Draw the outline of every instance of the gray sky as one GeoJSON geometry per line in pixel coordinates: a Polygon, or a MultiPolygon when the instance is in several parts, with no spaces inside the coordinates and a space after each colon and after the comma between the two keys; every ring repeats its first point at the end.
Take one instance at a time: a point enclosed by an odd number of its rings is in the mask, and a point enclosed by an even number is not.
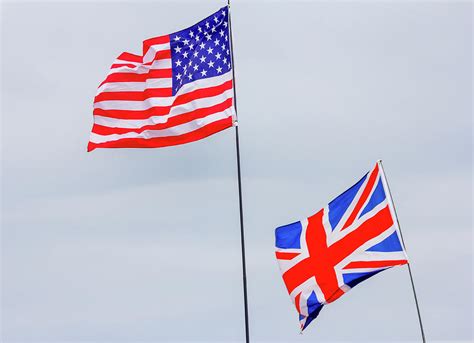
{"type": "MultiPolygon", "coordinates": [[[[465,2],[336,2],[235,0],[232,7],[240,125],[251,331],[253,341],[269,342],[394,341],[416,341],[420,335],[406,266],[389,270],[363,283],[324,310],[303,335],[299,335],[297,316],[280,276],[273,250],[275,227],[311,215],[363,175],[379,157],[383,159],[398,211],[419,295],[428,341],[469,341],[473,340],[472,151],[472,4],[465,2]]],[[[92,122],[92,100],[113,59],[122,51],[140,52],[141,40],[186,28],[223,5],[225,1],[155,1],[149,2],[2,2],[2,113],[2,342],[132,342],[243,341],[243,318],[234,131],[230,129],[202,141],[178,147],[150,150],[99,150],[87,155],[86,146],[92,122]]]]}

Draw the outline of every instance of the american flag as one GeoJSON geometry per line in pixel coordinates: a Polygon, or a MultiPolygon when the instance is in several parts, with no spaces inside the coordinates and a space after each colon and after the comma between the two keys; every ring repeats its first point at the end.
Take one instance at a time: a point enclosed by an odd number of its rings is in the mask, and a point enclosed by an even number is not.
{"type": "Polygon", "coordinates": [[[88,146],[88,152],[98,148],[154,148],[187,143],[201,139],[232,126],[235,118],[233,103],[233,85],[228,14],[228,6],[223,8],[193,26],[178,32],[145,40],[142,56],[124,52],[115,60],[105,80],[100,84],[94,102],[94,122],[88,146]]]}
{"type": "Polygon", "coordinates": [[[299,314],[300,325],[302,330],[306,328],[310,322],[316,318],[324,305],[333,302],[360,282],[390,267],[407,264],[407,257],[398,235],[399,230],[391,199],[387,195],[387,185],[379,161],[373,169],[354,185],[332,201],[324,208],[307,219],[276,228],[276,257],[288,292],[299,314]]]}

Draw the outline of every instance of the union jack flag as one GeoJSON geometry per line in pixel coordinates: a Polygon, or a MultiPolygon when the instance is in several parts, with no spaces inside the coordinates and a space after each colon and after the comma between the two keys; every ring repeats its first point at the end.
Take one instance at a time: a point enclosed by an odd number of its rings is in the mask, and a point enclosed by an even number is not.
{"type": "Polygon", "coordinates": [[[299,314],[301,330],[305,329],[318,315],[324,305],[333,302],[356,285],[381,271],[394,266],[408,264],[407,257],[399,238],[399,229],[391,198],[387,197],[388,187],[379,160],[374,168],[354,185],[336,198],[318,212],[307,219],[276,228],[276,256],[286,287],[299,314]]]}

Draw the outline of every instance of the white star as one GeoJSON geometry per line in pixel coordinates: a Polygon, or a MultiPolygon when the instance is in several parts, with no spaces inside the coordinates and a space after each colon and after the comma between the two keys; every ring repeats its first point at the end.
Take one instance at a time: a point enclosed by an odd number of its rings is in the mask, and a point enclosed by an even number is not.
{"type": "Polygon", "coordinates": [[[192,66],[193,61],[191,59],[188,64],[190,66],[192,66]]]}
{"type": "Polygon", "coordinates": [[[189,49],[192,50],[194,49],[194,44],[193,43],[189,45],[189,49]]]}
{"type": "Polygon", "coordinates": [[[189,35],[192,39],[194,36],[194,32],[192,31],[190,31],[189,35]]]}
{"type": "Polygon", "coordinates": [[[226,47],[224,43],[221,45],[221,49],[224,50],[226,47]]]}
{"type": "Polygon", "coordinates": [[[187,67],[187,65],[184,66],[184,70],[186,73],[187,67]]]}
{"type": "Polygon", "coordinates": [[[227,55],[229,55],[229,49],[227,49],[226,52],[227,55]]]}
{"type": "Polygon", "coordinates": [[[198,34],[195,38],[195,39],[197,42],[200,41],[200,38],[198,34]]]}
{"type": "Polygon", "coordinates": [[[206,38],[208,41],[211,40],[211,35],[208,33],[206,33],[206,38]]]}
{"type": "Polygon", "coordinates": [[[210,26],[209,22],[206,22],[205,25],[208,30],[210,26]]]}
{"type": "Polygon", "coordinates": [[[223,59],[223,63],[226,64],[227,63],[227,59],[225,56],[223,59]]]}
{"type": "Polygon", "coordinates": [[[225,41],[228,41],[228,36],[226,34],[225,39],[225,41]]]}
{"type": "Polygon", "coordinates": [[[223,37],[225,32],[221,29],[221,31],[219,33],[221,37],[223,37]]]}
{"type": "Polygon", "coordinates": [[[225,16],[225,14],[226,14],[224,10],[221,11],[222,16],[226,17],[225,16]]]}
{"type": "Polygon", "coordinates": [[[192,75],[190,72],[188,75],[188,79],[191,80],[192,79],[192,75]]]}
{"type": "Polygon", "coordinates": [[[188,45],[189,44],[189,40],[186,39],[182,42],[186,45],[188,45]]]}
{"type": "Polygon", "coordinates": [[[219,21],[217,17],[215,15],[213,19],[215,23],[218,23],[219,21]]]}
{"type": "Polygon", "coordinates": [[[214,67],[214,63],[212,60],[208,62],[209,68],[210,68],[214,67]]]}
{"type": "Polygon", "coordinates": [[[217,73],[222,73],[222,68],[220,66],[216,69],[217,71],[217,73]]]}
{"type": "Polygon", "coordinates": [[[204,49],[205,48],[205,44],[203,42],[199,45],[201,49],[204,49]]]}
{"type": "Polygon", "coordinates": [[[216,59],[220,59],[221,58],[221,54],[219,53],[218,53],[215,55],[216,59]]]}
{"type": "Polygon", "coordinates": [[[181,47],[177,46],[175,49],[175,51],[176,53],[180,53],[181,51],[181,47]]]}
{"type": "Polygon", "coordinates": [[[206,58],[203,54],[200,59],[201,63],[204,63],[206,60],[206,58]]]}
{"type": "Polygon", "coordinates": [[[180,37],[179,36],[175,36],[174,39],[175,41],[179,41],[180,39],[180,37]]]}
{"type": "Polygon", "coordinates": [[[216,40],[214,42],[215,46],[218,46],[220,42],[216,37],[216,40]]]}
{"type": "Polygon", "coordinates": [[[182,74],[178,73],[176,76],[177,80],[181,80],[182,74]]]}
{"type": "Polygon", "coordinates": [[[196,63],[193,67],[194,71],[197,71],[198,70],[198,66],[196,63]]]}
{"type": "Polygon", "coordinates": [[[198,53],[196,50],[193,54],[193,57],[196,57],[194,58],[198,57],[198,53]]]}
{"type": "Polygon", "coordinates": [[[175,62],[176,66],[181,66],[181,62],[182,63],[179,59],[175,62]]]}
{"type": "Polygon", "coordinates": [[[202,29],[199,25],[198,28],[199,33],[202,33],[202,29]]]}
{"type": "Polygon", "coordinates": [[[230,70],[231,66],[230,61],[227,65],[230,70]]]}
{"type": "Polygon", "coordinates": [[[186,50],[183,54],[184,59],[185,58],[188,58],[188,53],[186,50]]]}
{"type": "Polygon", "coordinates": [[[212,33],[215,33],[216,32],[216,28],[214,25],[211,30],[212,33]]]}
{"type": "Polygon", "coordinates": [[[207,71],[203,69],[201,72],[201,76],[206,76],[207,75],[207,71]]]}
{"type": "Polygon", "coordinates": [[[207,50],[208,54],[211,54],[213,52],[213,48],[209,47],[207,50]]]}
{"type": "Polygon", "coordinates": [[[227,22],[224,22],[223,24],[226,29],[228,25],[227,22]]]}

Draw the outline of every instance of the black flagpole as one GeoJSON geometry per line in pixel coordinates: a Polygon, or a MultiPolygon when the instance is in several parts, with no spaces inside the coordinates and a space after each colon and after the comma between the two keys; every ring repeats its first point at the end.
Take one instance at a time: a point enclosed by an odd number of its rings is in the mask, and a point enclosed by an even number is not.
{"type": "MultiPolygon", "coordinates": [[[[241,246],[242,268],[243,291],[244,299],[245,328],[246,343],[250,343],[249,332],[249,323],[248,308],[247,287],[246,266],[245,251],[245,239],[244,234],[243,213],[242,188],[240,158],[239,132],[238,129],[238,122],[236,119],[235,124],[235,135],[237,167],[238,179],[239,205],[241,246]]],[[[236,88],[235,75],[232,34],[230,10],[230,0],[228,0],[228,20],[230,40],[232,70],[234,99],[233,98],[234,107],[237,117],[237,109],[236,88]]]]}
{"type": "MultiPolygon", "coordinates": [[[[382,160],[377,160],[380,167],[382,177],[386,184],[389,195],[389,200],[393,209],[395,217],[396,217],[397,225],[400,236],[404,250],[406,251],[406,249],[398,217],[396,210],[388,183],[382,164],[382,160]]],[[[417,311],[420,329],[422,338],[422,342],[425,343],[426,341],[422,322],[420,310],[418,302],[417,297],[414,281],[409,260],[407,264],[411,282],[414,299],[417,311]]]]}

